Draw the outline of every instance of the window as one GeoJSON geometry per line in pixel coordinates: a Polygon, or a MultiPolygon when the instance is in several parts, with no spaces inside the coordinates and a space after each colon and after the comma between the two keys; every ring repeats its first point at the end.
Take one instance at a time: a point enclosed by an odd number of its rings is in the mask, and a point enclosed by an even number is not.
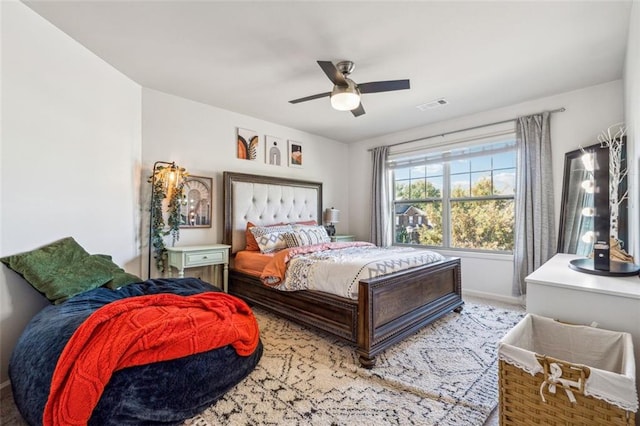
{"type": "Polygon", "coordinates": [[[515,140],[511,138],[437,153],[432,152],[416,157],[395,158],[389,162],[393,178],[394,243],[406,244],[445,248],[506,252],[512,252],[514,244],[514,207],[516,168],[516,153],[515,140]]]}

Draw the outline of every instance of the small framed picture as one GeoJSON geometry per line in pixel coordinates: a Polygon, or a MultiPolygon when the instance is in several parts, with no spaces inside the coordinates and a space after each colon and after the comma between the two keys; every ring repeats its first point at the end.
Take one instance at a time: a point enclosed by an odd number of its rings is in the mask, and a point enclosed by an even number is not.
{"type": "Polygon", "coordinates": [[[301,168],[303,165],[303,144],[300,142],[289,140],[288,143],[288,163],[289,167],[294,167],[301,168]]]}
{"type": "Polygon", "coordinates": [[[283,165],[285,150],[284,144],[281,138],[266,135],[265,138],[265,159],[267,164],[279,166],[283,165]]]}
{"type": "Polygon", "coordinates": [[[181,228],[206,228],[212,226],[212,178],[190,175],[185,179],[183,195],[184,199],[181,208],[181,228]]]}
{"type": "Polygon", "coordinates": [[[257,132],[247,129],[237,128],[237,158],[242,159],[255,161],[259,161],[260,143],[260,139],[257,132]]]}

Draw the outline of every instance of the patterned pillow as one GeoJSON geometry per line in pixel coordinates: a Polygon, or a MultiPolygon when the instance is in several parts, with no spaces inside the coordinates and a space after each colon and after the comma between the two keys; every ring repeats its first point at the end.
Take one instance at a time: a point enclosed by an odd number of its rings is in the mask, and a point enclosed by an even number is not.
{"type": "Polygon", "coordinates": [[[258,226],[250,228],[250,230],[256,241],[262,253],[270,253],[287,248],[287,244],[285,240],[285,234],[293,231],[293,228],[289,225],[282,225],[280,226],[258,227],[258,226]]]}
{"type": "MultiPolygon", "coordinates": [[[[256,226],[255,224],[249,221],[246,226],[245,233],[245,239],[246,243],[245,250],[250,251],[260,251],[260,248],[255,239],[251,231],[251,228],[256,226]]],[[[317,222],[314,220],[305,221],[295,222],[292,226],[305,225],[311,225],[316,226],[317,222]]],[[[286,223],[279,223],[271,225],[267,225],[267,227],[279,226],[286,225],[286,223]]]]}
{"type": "Polygon", "coordinates": [[[284,236],[288,247],[297,247],[310,245],[330,242],[330,238],[327,233],[325,228],[322,226],[294,226],[293,232],[288,233],[284,236]]]}

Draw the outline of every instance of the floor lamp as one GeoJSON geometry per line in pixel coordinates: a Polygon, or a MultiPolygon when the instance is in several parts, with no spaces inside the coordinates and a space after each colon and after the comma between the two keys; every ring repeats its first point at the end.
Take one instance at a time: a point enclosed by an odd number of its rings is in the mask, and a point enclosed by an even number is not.
{"type": "MultiPolygon", "coordinates": [[[[163,200],[156,200],[156,184],[161,181],[167,190],[171,184],[175,190],[185,172],[173,162],[157,161],[153,164],[152,175],[149,181],[152,185],[151,187],[150,214],[148,252],[148,278],[151,279],[151,260],[153,256],[152,251],[153,244],[155,211],[155,203],[163,200]]],[[[162,214],[162,210],[160,207],[160,214],[162,214]]]]}

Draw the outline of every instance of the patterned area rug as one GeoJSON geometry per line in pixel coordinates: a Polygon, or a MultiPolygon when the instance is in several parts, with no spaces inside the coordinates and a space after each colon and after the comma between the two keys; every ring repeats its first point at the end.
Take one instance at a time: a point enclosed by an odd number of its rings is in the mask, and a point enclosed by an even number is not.
{"type": "Polygon", "coordinates": [[[497,341],[523,317],[523,313],[493,307],[466,303],[461,314],[452,313],[379,355],[376,366],[370,370],[359,367],[354,347],[323,333],[307,329],[258,309],[254,310],[259,322],[264,348],[264,354],[256,369],[244,380],[215,404],[184,424],[191,426],[235,425],[344,425],[351,424],[374,425],[482,425],[497,404],[497,341]]]}

